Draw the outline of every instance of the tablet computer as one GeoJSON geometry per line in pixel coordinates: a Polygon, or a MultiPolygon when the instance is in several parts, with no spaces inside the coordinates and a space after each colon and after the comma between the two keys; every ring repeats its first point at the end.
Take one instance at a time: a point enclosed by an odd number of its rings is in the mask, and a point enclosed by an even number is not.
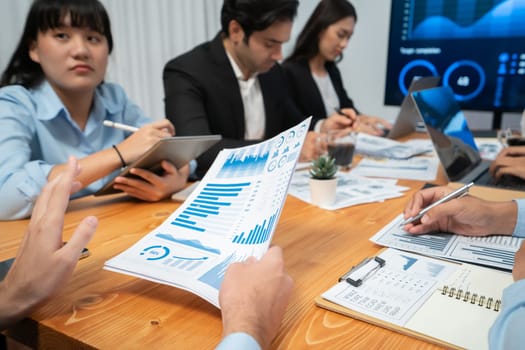
{"type": "MultiPolygon", "coordinates": [[[[122,169],[118,176],[134,177],[129,171],[132,168],[139,168],[146,169],[155,173],[161,174],[163,170],[160,163],[163,159],[169,161],[178,168],[182,167],[200,155],[216,143],[223,138],[219,135],[203,135],[199,136],[178,136],[166,138],[159,141],[140,157],[135,161],[122,169]]],[[[98,196],[116,193],[121,191],[113,188],[114,182],[113,180],[106,184],[98,191],[93,195],[98,196]]]]}

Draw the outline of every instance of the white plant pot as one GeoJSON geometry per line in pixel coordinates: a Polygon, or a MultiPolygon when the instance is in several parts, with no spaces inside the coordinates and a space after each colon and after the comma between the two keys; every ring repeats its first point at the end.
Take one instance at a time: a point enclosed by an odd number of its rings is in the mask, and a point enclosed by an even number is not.
{"type": "Polygon", "coordinates": [[[322,179],[324,180],[310,178],[309,181],[310,192],[311,200],[312,204],[316,205],[322,208],[330,207],[335,203],[337,183],[337,178],[327,179],[322,179]]]}

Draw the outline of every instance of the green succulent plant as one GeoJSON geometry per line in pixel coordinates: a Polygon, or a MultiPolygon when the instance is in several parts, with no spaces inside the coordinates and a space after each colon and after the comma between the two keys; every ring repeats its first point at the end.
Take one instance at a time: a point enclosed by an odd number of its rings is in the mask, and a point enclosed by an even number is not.
{"type": "Polygon", "coordinates": [[[309,172],[311,177],[315,179],[333,179],[337,171],[337,164],[336,166],[335,161],[332,157],[326,156],[321,156],[316,159],[312,161],[311,167],[309,172]]]}

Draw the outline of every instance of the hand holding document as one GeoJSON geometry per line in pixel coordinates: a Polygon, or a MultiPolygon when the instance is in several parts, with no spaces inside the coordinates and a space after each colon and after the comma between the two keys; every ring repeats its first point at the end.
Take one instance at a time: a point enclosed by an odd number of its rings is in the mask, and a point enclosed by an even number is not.
{"type": "Polygon", "coordinates": [[[252,255],[260,259],[268,249],[286,197],[290,180],[301,150],[311,120],[307,120],[267,141],[236,149],[225,149],[221,151],[205,176],[182,205],[158,227],[154,229],[126,251],[106,262],[104,268],[110,270],[173,286],[190,291],[219,307],[218,294],[226,270],[231,263],[243,261],[252,255]]]}

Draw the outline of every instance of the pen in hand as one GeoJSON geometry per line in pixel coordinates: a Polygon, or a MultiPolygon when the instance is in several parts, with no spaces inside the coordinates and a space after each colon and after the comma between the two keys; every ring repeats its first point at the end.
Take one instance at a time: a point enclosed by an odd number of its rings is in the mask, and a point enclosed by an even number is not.
{"type": "Polygon", "coordinates": [[[108,120],[104,120],[103,123],[104,126],[111,127],[118,129],[119,129],[130,132],[135,132],[139,130],[139,128],[124,124],[108,120]]]}
{"type": "Polygon", "coordinates": [[[355,122],[353,118],[347,114],[342,111],[342,109],[338,108],[334,108],[334,109],[336,113],[349,119],[351,122],[350,126],[352,126],[354,123],[355,122]]]}
{"type": "Polygon", "coordinates": [[[410,217],[404,220],[400,223],[400,227],[410,223],[414,222],[418,220],[423,216],[430,210],[438,205],[460,197],[468,193],[469,188],[475,184],[471,182],[450,193],[444,197],[421,210],[417,215],[410,217]]]}

